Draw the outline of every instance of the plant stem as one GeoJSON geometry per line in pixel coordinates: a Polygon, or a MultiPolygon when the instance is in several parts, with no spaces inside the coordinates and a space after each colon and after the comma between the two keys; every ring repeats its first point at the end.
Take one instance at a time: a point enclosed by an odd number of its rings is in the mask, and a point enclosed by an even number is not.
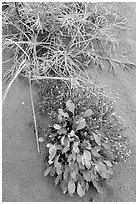
{"type": "Polygon", "coordinates": [[[37,80],[49,79],[62,80],[70,80],[70,78],[60,77],[55,77],[41,76],[32,76],[32,79],[29,80],[34,80],[39,79],[37,80]]]}
{"type": "Polygon", "coordinates": [[[24,61],[21,63],[19,68],[15,74],[14,78],[12,79],[7,88],[5,92],[4,96],[2,100],[2,105],[3,105],[6,97],[10,89],[10,88],[15,80],[23,69],[24,67],[25,69],[26,63],[25,65],[26,60],[22,60],[24,61]]]}
{"type": "Polygon", "coordinates": [[[36,117],[35,112],[33,99],[32,92],[31,82],[31,78],[29,76],[30,93],[31,100],[33,115],[35,127],[35,133],[36,137],[37,149],[38,153],[40,153],[39,143],[38,138],[38,133],[37,128],[36,117]]]}

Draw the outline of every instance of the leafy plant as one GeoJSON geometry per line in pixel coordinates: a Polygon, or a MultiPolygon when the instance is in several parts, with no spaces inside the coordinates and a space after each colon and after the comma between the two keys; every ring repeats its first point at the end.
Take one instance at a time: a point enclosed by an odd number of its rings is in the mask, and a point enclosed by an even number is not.
{"type": "Polygon", "coordinates": [[[125,158],[128,154],[126,149],[122,149],[118,150],[118,146],[121,146],[121,140],[123,145],[125,137],[124,138],[122,134],[122,125],[119,123],[117,118],[112,114],[113,108],[106,98],[104,100],[104,104],[102,108],[99,104],[103,104],[103,96],[101,92],[95,91],[98,95],[94,95],[94,91],[92,89],[86,92],[87,87],[84,86],[72,89],[72,95],[65,101],[65,105],[63,105],[63,108],[59,108],[57,113],[50,115],[53,119],[50,126],[48,131],[46,133],[47,142],[48,154],[46,161],[47,168],[44,174],[46,177],[49,173],[51,176],[55,176],[55,185],[59,184],[64,193],[67,193],[72,196],[76,192],[81,198],[89,188],[90,181],[99,193],[101,190],[100,181],[104,179],[109,179],[113,172],[113,164],[120,161],[120,159],[125,158]],[[83,95],[84,93],[91,94],[91,98],[90,96],[86,98],[86,95],[83,95]],[[102,115],[102,122],[101,119],[101,110],[103,110],[102,115]],[[76,94],[80,94],[79,96],[76,94]]]}
{"type": "Polygon", "coordinates": [[[89,187],[88,181],[89,182],[94,180],[93,184],[98,187],[97,180],[100,176],[104,178],[108,178],[110,174],[113,173],[110,167],[112,166],[111,162],[106,160],[102,160],[102,156],[98,152],[100,151],[102,143],[101,144],[102,139],[99,135],[93,132],[90,136],[90,130],[86,128],[86,122],[85,118],[90,118],[93,112],[91,109],[86,110],[82,117],[74,117],[75,111],[75,106],[70,99],[66,103],[66,110],[59,109],[58,119],[59,123],[53,125],[53,134],[49,135],[50,141],[47,145],[49,149],[49,154],[48,167],[44,174],[45,176],[49,173],[54,170],[54,175],[56,175],[55,184],[59,183],[64,193],[68,192],[71,195],[76,191],[80,197],[85,196],[85,192],[89,187]],[[97,161],[98,158],[101,161],[97,161]]]}

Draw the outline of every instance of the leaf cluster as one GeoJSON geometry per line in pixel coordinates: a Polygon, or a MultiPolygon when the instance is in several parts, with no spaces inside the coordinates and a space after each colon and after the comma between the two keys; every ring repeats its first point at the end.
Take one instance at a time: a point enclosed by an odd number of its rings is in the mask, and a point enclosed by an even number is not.
{"type": "Polygon", "coordinates": [[[75,116],[75,104],[69,99],[66,103],[66,109],[58,109],[58,124],[54,124],[50,135],[48,135],[49,139],[47,146],[49,150],[49,155],[47,163],[48,166],[44,174],[45,176],[49,174],[56,177],[55,182],[56,186],[59,182],[64,194],[68,191],[69,195],[73,195],[76,191],[80,197],[84,196],[86,191],[89,189],[89,182],[92,182],[95,187],[99,192],[99,187],[98,180],[101,178],[109,178],[113,173],[112,167],[112,163],[104,158],[100,153],[101,149],[105,149],[107,152],[110,148],[109,143],[105,143],[104,138],[99,133],[90,131],[87,127],[87,120],[91,117],[93,113],[92,109],[87,109],[81,117],[75,116]]]}
{"type": "MultiPolygon", "coordinates": [[[[90,181],[99,193],[101,190],[100,181],[103,179],[109,179],[113,173],[113,169],[112,167],[114,163],[119,157],[118,152],[116,152],[114,148],[114,144],[118,141],[121,130],[115,129],[113,118],[114,117],[111,112],[111,104],[105,103],[107,105],[103,109],[103,113],[102,130],[101,125],[97,125],[99,118],[95,117],[98,112],[100,117],[101,110],[96,109],[96,102],[99,102],[97,106],[100,107],[101,97],[103,95],[98,92],[97,96],[93,97],[93,104],[92,101],[92,95],[95,92],[91,90],[91,97],[89,96],[91,103],[91,107],[88,108],[89,101],[84,94],[87,88],[83,86],[83,92],[79,85],[79,90],[75,89],[72,93],[72,98],[69,98],[65,103],[64,109],[59,107],[56,120],[54,119],[47,135],[48,142],[47,147],[49,152],[47,162],[47,168],[45,172],[45,176],[49,174],[52,176],[55,176],[55,185],[59,184],[64,193],[67,193],[72,196],[75,193],[82,197],[89,188],[90,181]],[[79,101],[84,101],[84,105],[83,103],[79,104],[79,101]],[[112,131],[108,132],[112,125],[112,131]],[[94,98],[97,99],[97,101],[94,101],[94,98]],[[78,100],[78,94],[80,95],[78,100]],[[93,120],[93,124],[91,123],[93,120]]],[[[117,123],[117,117],[116,120],[117,123]]]]}
{"type": "MultiPolygon", "coordinates": [[[[59,109],[66,110],[66,101],[71,99],[75,106],[74,114],[78,119],[83,117],[84,111],[91,109],[94,113],[89,117],[85,118],[86,123],[87,123],[85,128],[90,130],[87,132],[99,132],[97,133],[102,134],[106,141],[111,143],[112,157],[113,162],[117,162],[121,160],[125,160],[128,154],[125,139],[126,141],[126,137],[124,133],[125,127],[116,115],[114,115],[115,107],[115,102],[110,99],[104,94],[102,89],[94,87],[93,83],[84,84],[80,83],[77,85],[72,87],[71,94],[69,91],[65,83],[61,83],[61,81],[54,81],[56,82],[50,81],[40,84],[40,96],[41,100],[37,104],[37,111],[43,115],[47,115],[47,111],[48,112],[51,125],[59,123],[58,119],[59,109]],[[51,93],[51,97],[49,97],[51,93]]],[[[110,158],[111,153],[102,153],[102,149],[101,151],[102,155],[110,158]]],[[[68,124],[73,123],[73,119],[70,113],[68,113],[71,118],[68,122],[68,124]]],[[[52,130],[50,129],[43,130],[49,134],[52,130]]],[[[109,146],[106,143],[105,146],[109,146]]],[[[91,133],[89,133],[90,137],[91,133]]]]}

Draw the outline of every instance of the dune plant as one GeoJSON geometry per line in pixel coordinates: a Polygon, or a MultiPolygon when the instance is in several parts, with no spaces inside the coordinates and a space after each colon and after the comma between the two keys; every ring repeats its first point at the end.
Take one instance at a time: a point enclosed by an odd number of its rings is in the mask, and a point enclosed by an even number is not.
{"type": "Polygon", "coordinates": [[[36,79],[39,76],[47,77],[48,76],[55,75],[59,77],[77,75],[85,75],[82,77],[87,77],[86,68],[90,66],[91,63],[101,68],[101,69],[106,68],[103,62],[104,60],[109,62],[110,71],[114,71],[116,63],[124,68],[134,68],[135,64],[127,62],[122,62],[117,59],[113,59],[112,54],[115,50],[117,45],[112,29],[117,27],[118,28],[125,29],[126,19],[119,19],[119,12],[111,11],[108,10],[96,3],[79,2],[55,3],[48,3],[44,2],[40,3],[13,2],[9,3],[3,4],[2,20],[3,22],[3,47],[13,51],[14,66],[5,74],[4,78],[6,79],[17,71],[21,62],[26,59],[30,64],[29,68],[25,68],[21,73],[24,77],[30,76],[30,71],[32,77],[36,79]],[[114,19],[111,21],[111,17],[114,19]]]}
{"type": "Polygon", "coordinates": [[[44,173],[45,177],[49,174],[55,177],[55,185],[59,184],[64,194],[67,193],[71,196],[76,193],[81,197],[84,196],[91,182],[98,192],[102,191],[100,183],[103,180],[109,179],[113,173],[114,164],[126,160],[130,153],[126,146],[126,138],[124,132],[125,128],[114,113],[114,102],[112,101],[104,94],[102,89],[94,88],[93,84],[81,84],[73,86],[71,93],[67,91],[67,85],[61,86],[60,82],[56,82],[54,86],[47,86],[47,93],[45,90],[45,86],[41,87],[40,91],[41,97],[41,108],[39,109],[40,113],[45,114],[48,107],[49,116],[51,120],[49,128],[43,130],[47,144],[46,146],[48,153],[46,157],[46,169],[44,173]],[[53,99],[49,101],[49,91],[54,92],[53,99]],[[55,90],[55,85],[57,89],[55,90]]]}

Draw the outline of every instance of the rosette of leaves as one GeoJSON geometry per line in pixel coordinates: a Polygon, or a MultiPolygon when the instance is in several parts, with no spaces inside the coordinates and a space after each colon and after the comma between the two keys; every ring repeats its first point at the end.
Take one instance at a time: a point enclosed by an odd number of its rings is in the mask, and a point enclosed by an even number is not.
{"type": "Polygon", "coordinates": [[[85,193],[89,188],[89,184],[91,181],[99,193],[100,189],[99,181],[102,179],[107,179],[113,174],[112,165],[113,157],[110,143],[105,139],[104,134],[102,134],[89,128],[87,124],[89,119],[90,121],[94,113],[92,109],[88,109],[81,115],[76,115],[75,112],[76,107],[74,103],[69,99],[66,103],[66,109],[58,109],[58,123],[54,124],[51,128],[51,133],[48,137],[48,142],[47,146],[49,153],[47,161],[47,168],[44,174],[46,177],[49,173],[51,176],[55,176],[55,186],[59,183],[63,193],[67,193],[72,196],[76,192],[81,197],[85,195],[85,193]],[[108,155],[108,157],[105,156],[108,155]]]}
{"type": "MultiPolygon", "coordinates": [[[[46,114],[48,111],[50,122],[53,128],[45,129],[44,135],[46,133],[47,135],[54,131],[53,124],[59,123],[58,117],[59,113],[59,109],[69,114],[69,118],[65,117],[68,126],[70,125],[69,131],[73,125],[70,124],[72,120],[73,122],[73,117],[78,118],[83,118],[84,112],[90,109],[93,111],[92,116],[84,118],[86,122],[85,131],[87,127],[87,132],[89,132],[86,137],[90,137],[94,133],[102,136],[106,142],[110,142],[111,150],[112,153],[106,152],[101,149],[100,152],[105,158],[109,158],[114,162],[118,162],[122,160],[125,161],[129,154],[126,143],[126,137],[124,133],[125,128],[116,115],[114,115],[115,103],[104,94],[102,89],[92,86],[94,85],[89,83],[87,84],[83,84],[79,83],[78,85],[73,86],[71,92],[69,90],[66,84],[60,80],[47,80],[46,83],[42,83],[40,87],[40,91],[41,101],[37,105],[39,113],[46,114]],[[70,98],[75,106],[74,115],[68,110],[66,106],[66,101],[70,98]]],[[[80,130],[80,137],[84,138],[83,131],[84,130],[80,130]]],[[[107,149],[109,145],[105,144],[107,149]]]]}

